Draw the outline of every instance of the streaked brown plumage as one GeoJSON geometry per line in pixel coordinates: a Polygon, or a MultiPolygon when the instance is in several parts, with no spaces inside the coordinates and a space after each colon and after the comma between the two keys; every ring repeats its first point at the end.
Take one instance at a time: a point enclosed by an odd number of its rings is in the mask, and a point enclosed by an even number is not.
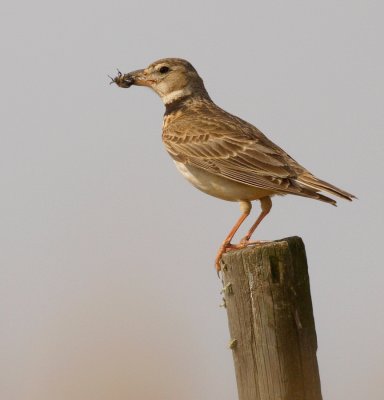
{"type": "Polygon", "coordinates": [[[255,127],[247,122],[226,112],[213,103],[208,94],[201,79],[192,65],[183,59],[171,58],[154,62],[148,68],[123,75],[120,73],[113,81],[121,87],[129,87],[133,85],[148,86],[160,95],[166,107],[163,126],[163,143],[180,171],[194,186],[211,195],[226,200],[239,202],[243,213],[221,246],[216,259],[216,269],[220,271],[220,259],[222,254],[232,248],[242,247],[247,245],[254,230],[269,211],[272,205],[270,196],[292,194],[315,199],[335,205],[336,201],[319,192],[323,191],[351,201],[353,195],[315,177],[255,127]],[[230,243],[237,230],[251,211],[251,200],[260,200],[262,209],[258,219],[238,246],[230,243]]]}

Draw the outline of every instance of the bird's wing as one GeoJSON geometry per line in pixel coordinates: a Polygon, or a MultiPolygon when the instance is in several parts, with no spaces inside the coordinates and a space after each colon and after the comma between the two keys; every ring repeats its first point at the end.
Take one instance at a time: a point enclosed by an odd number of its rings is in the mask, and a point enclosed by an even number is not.
{"type": "Polygon", "coordinates": [[[163,141],[169,153],[175,160],[184,162],[185,164],[201,168],[213,174],[263,189],[277,192],[301,194],[301,188],[294,183],[299,173],[306,171],[287,154],[263,135],[258,129],[246,122],[219,109],[216,109],[214,115],[206,112],[202,115],[191,114],[175,120],[163,129],[163,141]]]}

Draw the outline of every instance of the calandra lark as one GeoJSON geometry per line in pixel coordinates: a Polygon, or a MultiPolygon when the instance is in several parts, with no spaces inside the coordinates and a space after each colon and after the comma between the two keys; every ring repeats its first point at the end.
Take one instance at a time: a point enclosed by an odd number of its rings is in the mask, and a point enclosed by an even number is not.
{"type": "Polygon", "coordinates": [[[317,178],[271,141],[253,125],[223,110],[212,101],[205,88],[202,80],[193,66],[186,60],[175,58],[157,60],[144,69],[124,74],[119,73],[112,81],[124,89],[134,85],[150,87],[160,96],[166,108],[164,116],[162,137],[164,145],[181,173],[195,187],[208,194],[224,200],[239,202],[242,214],[221,245],[216,258],[216,270],[220,271],[220,260],[223,253],[231,249],[243,247],[249,244],[252,234],[263,219],[270,212],[272,204],[271,196],[291,194],[315,199],[335,205],[336,201],[320,193],[324,191],[348,200],[352,200],[353,195],[317,178]],[[231,244],[231,240],[240,226],[250,213],[252,200],[259,200],[261,204],[261,212],[256,221],[238,245],[231,244]]]}

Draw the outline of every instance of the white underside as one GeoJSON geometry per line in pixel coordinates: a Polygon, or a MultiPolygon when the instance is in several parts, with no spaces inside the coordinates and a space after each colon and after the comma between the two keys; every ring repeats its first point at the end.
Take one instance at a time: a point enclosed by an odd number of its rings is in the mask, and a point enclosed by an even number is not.
{"type": "Polygon", "coordinates": [[[198,189],[212,196],[229,201],[256,200],[273,194],[269,191],[265,190],[230,180],[210,173],[202,169],[194,167],[188,166],[180,162],[174,161],[177,168],[186,179],[198,189]]]}

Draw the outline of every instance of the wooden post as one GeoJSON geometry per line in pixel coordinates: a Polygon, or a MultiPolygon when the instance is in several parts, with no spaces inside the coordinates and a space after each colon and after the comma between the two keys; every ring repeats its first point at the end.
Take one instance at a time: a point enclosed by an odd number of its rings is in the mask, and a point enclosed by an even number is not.
{"type": "Polygon", "coordinates": [[[322,400],[316,354],[317,342],[310,291],[308,271],[304,245],[300,237],[291,237],[282,240],[267,242],[243,249],[226,253],[222,259],[222,268],[224,303],[227,309],[231,339],[230,344],[233,354],[239,396],[239,400],[322,400]]]}

